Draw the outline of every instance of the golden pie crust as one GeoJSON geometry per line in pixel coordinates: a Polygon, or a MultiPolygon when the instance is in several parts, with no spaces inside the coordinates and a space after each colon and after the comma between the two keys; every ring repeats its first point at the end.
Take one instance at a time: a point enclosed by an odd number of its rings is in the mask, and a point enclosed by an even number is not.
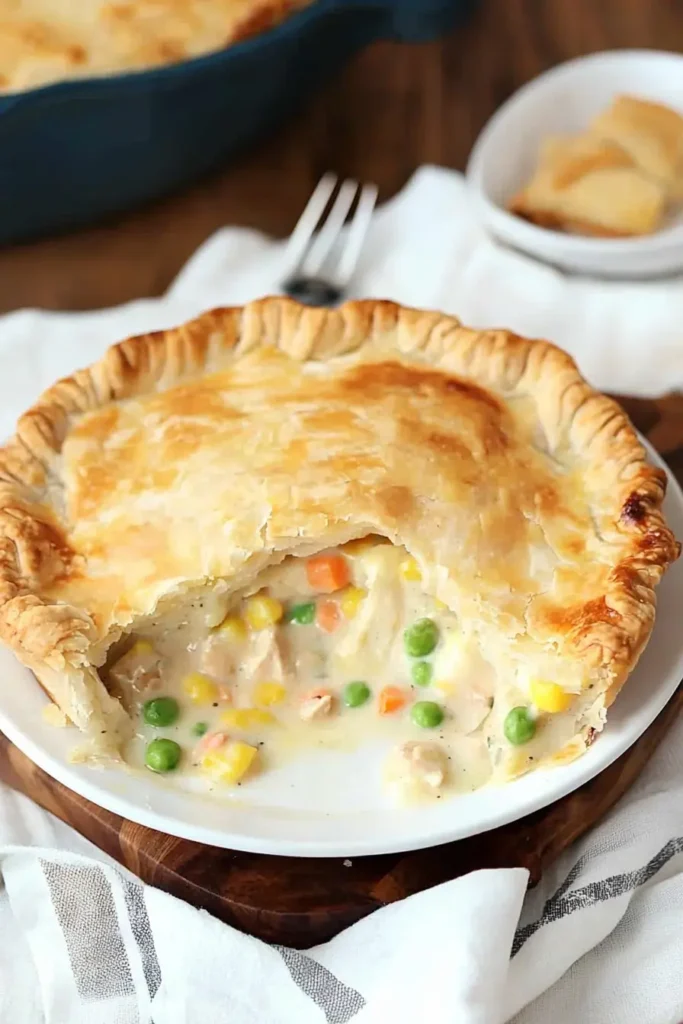
{"type": "Polygon", "coordinates": [[[297,10],[310,4],[313,0],[125,0],[121,2],[104,2],[100,0],[78,0],[74,3],[55,0],[0,0],[0,92],[16,92],[65,79],[87,77],[137,70],[174,63],[217,50],[264,31],[280,22],[297,10]]]}
{"type": "MultiPolygon", "coordinates": [[[[655,617],[655,585],[680,550],[661,514],[666,476],[651,466],[622,408],[586,385],[570,356],[546,342],[527,340],[505,330],[473,331],[451,317],[379,301],[349,302],[336,311],[303,307],[287,299],[269,298],[238,308],[215,309],[178,328],[145,335],[114,345],[99,362],[53,385],[19,421],[15,437],[0,452],[0,634],[84,735],[89,757],[117,757],[132,722],[97,674],[114,642],[220,582],[226,598],[252,588],[263,571],[293,554],[302,556],[372,534],[404,546],[426,569],[431,591],[465,620],[476,622],[485,655],[500,664],[563,673],[585,688],[572,742],[556,754],[560,761],[577,755],[590,742],[648,639],[655,617]]],[[[522,757],[509,774],[527,769],[522,757]]]]}

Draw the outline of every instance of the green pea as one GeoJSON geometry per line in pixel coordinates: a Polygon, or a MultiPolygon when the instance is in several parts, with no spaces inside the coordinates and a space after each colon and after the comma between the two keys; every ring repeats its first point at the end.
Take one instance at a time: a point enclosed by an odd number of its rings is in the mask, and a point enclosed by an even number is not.
{"type": "Polygon", "coordinates": [[[358,707],[366,703],[370,696],[370,689],[365,682],[359,681],[347,683],[343,691],[343,699],[345,704],[349,707],[358,707]]]}
{"type": "Polygon", "coordinates": [[[315,619],[315,615],[316,607],[314,602],[305,602],[293,606],[287,611],[286,618],[287,621],[298,625],[305,625],[312,624],[315,619]]]}
{"type": "Polygon", "coordinates": [[[205,722],[198,722],[193,725],[192,730],[193,735],[198,737],[202,737],[208,730],[208,724],[205,722]]]}
{"type": "Polygon", "coordinates": [[[523,706],[517,706],[510,710],[505,718],[503,726],[504,735],[509,742],[514,745],[522,745],[530,741],[534,736],[536,729],[536,725],[534,720],[531,716],[527,707],[523,706]]]}
{"type": "Polygon", "coordinates": [[[155,772],[161,773],[170,771],[176,768],[180,760],[181,754],[181,748],[175,741],[165,738],[157,738],[147,746],[145,754],[145,763],[148,768],[155,772]]]}
{"type": "Polygon", "coordinates": [[[179,715],[179,706],[177,701],[171,697],[159,697],[146,701],[143,706],[143,718],[146,724],[158,728],[162,728],[172,725],[177,719],[179,715]]]}
{"type": "Polygon", "coordinates": [[[430,701],[419,701],[414,704],[411,710],[411,718],[414,724],[422,728],[436,728],[443,722],[444,714],[442,709],[437,703],[430,701]]]}
{"type": "Polygon", "coordinates": [[[437,624],[431,618],[424,618],[416,621],[404,631],[404,646],[407,654],[412,657],[423,657],[430,654],[438,643],[439,633],[437,624]]]}
{"type": "Polygon", "coordinates": [[[417,661],[412,665],[411,672],[412,679],[414,684],[423,687],[429,686],[432,680],[433,672],[433,667],[428,661],[417,661]]]}

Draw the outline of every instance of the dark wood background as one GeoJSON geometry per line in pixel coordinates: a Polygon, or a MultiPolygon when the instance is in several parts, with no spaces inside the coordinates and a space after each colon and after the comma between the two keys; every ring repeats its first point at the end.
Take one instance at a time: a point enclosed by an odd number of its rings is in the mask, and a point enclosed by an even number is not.
{"type": "Polygon", "coordinates": [[[282,237],[290,231],[316,180],[327,169],[379,184],[381,199],[398,191],[418,165],[429,162],[462,169],[478,132],[500,103],[523,83],[562,60],[601,49],[631,47],[683,50],[683,2],[679,0],[482,0],[470,23],[440,42],[415,46],[381,43],[366,50],[279,133],[214,178],[177,197],[92,230],[0,251],[0,311],[33,305],[64,309],[96,308],[162,292],[198,244],[218,227],[230,223],[253,226],[282,237]]]}

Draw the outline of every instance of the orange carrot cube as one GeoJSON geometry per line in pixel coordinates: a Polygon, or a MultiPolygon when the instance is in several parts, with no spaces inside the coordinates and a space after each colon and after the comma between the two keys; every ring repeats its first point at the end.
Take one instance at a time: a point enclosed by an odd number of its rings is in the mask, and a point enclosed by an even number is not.
{"type": "Polygon", "coordinates": [[[339,627],[342,620],[342,616],[337,602],[330,600],[318,602],[316,613],[316,622],[320,629],[329,634],[335,632],[339,627]]]}
{"type": "Polygon", "coordinates": [[[308,559],[306,566],[308,583],[314,591],[321,593],[331,593],[344,587],[350,582],[350,575],[348,563],[342,555],[326,555],[322,554],[308,559]]]}
{"type": "Polygon", "coordinates": [[[407,696],[405,692],[399,688],[394,686],[386,686],[379,692],[379,713],[383,715],[394,713],[404,707],[407,702],[407,696]]]}

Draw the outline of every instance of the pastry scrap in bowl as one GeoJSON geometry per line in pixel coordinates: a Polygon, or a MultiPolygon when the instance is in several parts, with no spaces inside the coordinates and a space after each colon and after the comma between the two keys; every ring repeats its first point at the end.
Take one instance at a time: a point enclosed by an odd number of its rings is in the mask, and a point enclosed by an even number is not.
{"type": "Polygon", "coordinates": [[[133,338],[111,348],[98,363],[54,384],[19,421],[16,435],[0,453],[0,636],[32,671],[67,719],[82,733],[75,757],[201,777],[213,785],[243,784],[306,746],[351,745],[379,737],[391,747],[385,776],[404,795],[433,795],[510,779],[536,767],[572,761],[598,736],[613,701],[649,639],[655,615],[655,586],[680,550],[661,513],[666,477],[650,464],[623,410],[585,384],[570,356],[550,345],[501,330],[472,331],[453,318],[378,301],[352,302],[330,312],[271,297],[240,308],[214,310],[177,329],[133,338]]]}
{"type": "Polygon", "coordinates": [[[572,233],[608,237],[640,236],[653,233],[662,226],[665,216],[680,205],[683,195],[683,115],[663,105],[629,96],[618,96],[610,107],[598,115],[583,134],[547,138],[541,148],[536,169],[530,181],[509,203],[511,211],[540,226],[572,233]]]}

